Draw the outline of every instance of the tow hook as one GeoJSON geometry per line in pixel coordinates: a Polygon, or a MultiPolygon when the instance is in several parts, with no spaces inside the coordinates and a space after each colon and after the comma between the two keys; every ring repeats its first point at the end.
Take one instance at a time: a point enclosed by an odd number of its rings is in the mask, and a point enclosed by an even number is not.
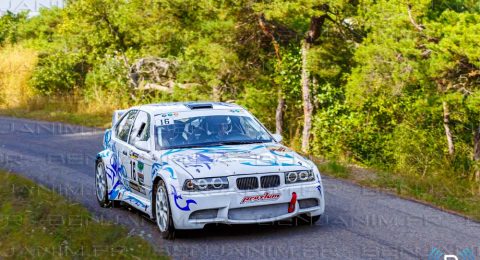
{"type": "Polygon", "coordinates": [[[288,213],[291,213],[295,211],[295,207],[297,199],[297,194],[294,192],[293,191],[292,196],[291,201],[290,201],[288,209],[288,213]]]}

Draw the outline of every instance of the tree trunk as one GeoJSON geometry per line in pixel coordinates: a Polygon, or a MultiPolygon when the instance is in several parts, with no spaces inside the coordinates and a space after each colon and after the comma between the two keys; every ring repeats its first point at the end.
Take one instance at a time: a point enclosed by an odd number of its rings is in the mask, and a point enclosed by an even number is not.
{"type": "Polygon", "coordinates": [[[474,150],[473,159],[476,165],[475,166],[475,181],[480,184],[480,124],[478,128],[475,132],[474,139],[474,150]]]}
{"type": "MultiPolygon", "coordinates": [[[[276,39],[274,35],[267,24],[267,23],[263,14],[261,14],[258,18],[259,25],[265,35],[270,38],[274,48],[277,61],[277,65],[280,66],[282,62],[282,59],[280,53],[280,46],[276,39]]],[[[282,134],[283,128],[283,113],[285,105],[285,99],[284,99],[281,86],[278,86],[278,95],[276,113],[276,134],[282,134]]]]}
{"type": "Polygon", "coordinates": [[[443,124],[445,129],[446,139],[447,137],[448,150],[450,157],[453,157],[455,152],[454,142],[453,141],[453,137],[449,126],[450,122],[450,115],[448,105],[444,100],[443,105],[443,124]]]}
{"type": "MultiPolygon", "coordinates": [[[[309,30],[308,30],[302,43],[301,56],[302,54],[302,64],[301,83],[303,104],[304,114],[304,124],[302,138],[302,152],[308,153],[309,149],[310,134],[312,122],[312,118],[313,108],[311,99],[310,88],[310,74],[308,70],[307,64],[308,52],[312,45],[313,46],[316,40],[320,35],[324,24],[327,19],[333,21],[335,21],[328,16],[328,13],[320,16],[311,18],[309,30]]],[[[326,10],[328,10],[328,4],[323,7],[326,10]]]]}
{"type": "Polygon", "coordinates": [[[307,66],[307,62],[308,52],[310,48],[310,44],[305,39],[302,44],[302,48],[301,52],[302,58],[302,66],[301,81],[302,93],[304,116],[304,124],[302,138],[302,146],[301,148],[303,153],[308,153],[309,149],[309,143],[310,135],[312,120],[312,114],[313,110],[312,105],[310,91],[310,77],[307,66]]]}
{"type": "Polygon", "coordinates": [[[283,112],[285,104],[285,100],[283,96],[283,94],[280,88],[279,87],[276,112],[276,134],[280,134],[281,135],[283,131],[283,112]]]}
{"type": "Polygon", "coordinates": [[[221,101],[221,87],[219,86],[214,86],[213,89],[213,100],[217,102],[221,101]]]}

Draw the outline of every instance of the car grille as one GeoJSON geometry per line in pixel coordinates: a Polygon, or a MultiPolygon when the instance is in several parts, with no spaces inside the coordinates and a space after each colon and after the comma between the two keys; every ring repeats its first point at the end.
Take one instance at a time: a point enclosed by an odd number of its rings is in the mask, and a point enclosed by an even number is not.
{"type": "Polygon", "coordinates": [[[239,208],[230,209],[228,213],[228,218],[231,220],[255,220],[260,221],[264,219],[274,218],[277,217],[288,214],[288,203],[282,203],[278,204],[275,204],[258,206],[254,206],[239,208]]]}
{"type": "Polygon", "coordinates": [[[243,178],[238,178],[236,181],[236,182],[238,189],[243,190],[250,190],[257,189],[258,187],[258,178],[256,177],[245,177],[243,178]]]}
{"type": "Polygon", "coordinates": [[[280,184],[280,177],[277,175],[271,175],[267,176],[262,176],[260,179],[262,189],[263,188],[269,188],[278,187],[280,184]]]}

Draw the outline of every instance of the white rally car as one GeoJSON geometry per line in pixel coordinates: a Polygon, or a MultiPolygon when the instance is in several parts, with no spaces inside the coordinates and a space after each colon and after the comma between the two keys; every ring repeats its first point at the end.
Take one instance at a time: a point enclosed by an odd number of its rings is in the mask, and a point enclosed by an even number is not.
{"type": "Polygon", "coordinates": [[[108,207],[115,201],[122,201],[149,215],[157,224],[164,238],[173,238],[175,229],[200,229],[209,223],[241,224],[270,222],[299,216],[313,222],[317,221],[324,210],[324,193],[320,173],[314,164],[288,148],[280,144],[281,137],[270,133],[254,116],[238,105],[226,103],[166,103],[139,106],[126,110],[119,110],[114,113],[112,128],[107,130],[104,137],[104,150],[97,155],[96,164],[96,193],[99,204],[103,207],[108,207]]]}

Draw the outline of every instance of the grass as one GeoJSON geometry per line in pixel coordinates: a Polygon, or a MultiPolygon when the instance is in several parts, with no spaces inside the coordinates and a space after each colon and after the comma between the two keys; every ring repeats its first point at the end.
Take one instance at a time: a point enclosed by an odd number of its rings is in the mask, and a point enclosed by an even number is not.
{"type": "Polygon", "coordinates": [[[59,97],[45,97],[35,92],[30,86],[29,81],[32,75],[38,59],[37,54],[34,50],[18,45],[13,46],[5,46],[0,49],[0,115],[3,115],[42,120],[69,123],[93,127],[107,127],[111,121],[112,112],[117,105],[118,101],[113,93],[96,93],[91,101],[87,103],[83,98],[76,98],[75,95],[59,97]]]}
{"type": "Polygon", "coordinates": [[[31,181],[16,175],[0,171],[0,258],[28,259],[32,258],[49,259],[80,259],[106,258],[121,259],[134,258],[157,259],[164,259],[168,257],[160,255],[145,241],[139,237],[131,236],[125,228],[108,223],[95,221],[86,209],[76,204],[71,203],[59,195],[35,184],[31,181]]]}
{"type": "Polygon", "coordinates": [[[362,186],[368,187],[396,194],[402,197],[416,200],[451,212],[460,214],[477,221],[480,221],[480,196],[478,192],[478,187],[473,183],[459,177],[451,176],[446,176],[443,174],[438,174],[434,176],[424,176],[389,172],[373,169],[368,169],[353,165],[348,165],[335,161],[316,161],[320,171],[327,176],[349,180],[362,186]]]}
{"type": "Polygon", "coordinates": [[[102,109],[98,108],[96,109],[91,105],[86,104],[82,101],[78,101],[70,100],[73,98],[59,97],[46,99],[46,97],[37,97],[31,100],[30,104],[23,106],[4,108],[0,108],[0,115],[48,121],[66,123],[90,127],[105,128],[110,127],[112,114],[114,109],[110,109],[106,108],[102,109]]]}
{"type": "Polygon", "coordinates": [[[346,179],[350,176],[350,172],[347,167],[335,161],[326,161],[328,162],[320,163],[318,165],[319,171],[322,172],[329,173],[329,175],[333,177],[342,178],[346,179]]]}
{"type": "Polygon", "coordinates": [[[389,190],[403,197],[413,198],[430,204],[448,211],[459,213],[475,220],[480,221],[480,196],[475,184],[459,177],[450,176],[448,177],[441,174],[434,176],[413,176],[410,174],[403,174],[399,173],[395,174],[380,172],[375,179],[370,182],[362,181],[358,182],[362,185],[389,190]]]}
{"type": "Polygon", "coordinates": [[[37,56],[36,52],[30,49],[24,48],[21,46],[6,46],[0,50],[0,103],[4,106],[14,106],[23,105],[27,103],[29,99],[33,94],[32,90],[29,86],[28,82],[37,63],[37,56]]]}

